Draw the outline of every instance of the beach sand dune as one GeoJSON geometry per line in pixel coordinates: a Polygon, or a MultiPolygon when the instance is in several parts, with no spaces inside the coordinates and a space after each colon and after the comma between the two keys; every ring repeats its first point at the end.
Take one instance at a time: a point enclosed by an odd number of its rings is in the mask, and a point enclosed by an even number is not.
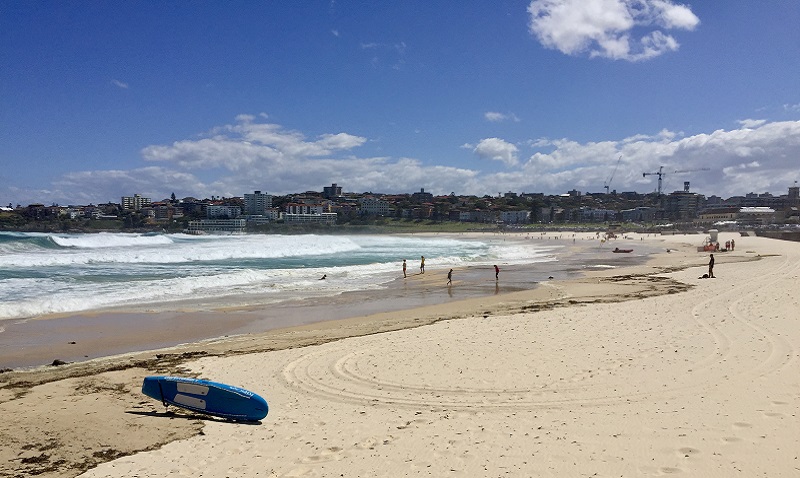
{"type": "MultiPolygon", "coordinates": [[[[202,435],[184,425],[200,422],[188,415],[164,416],[162,405],[142,399],[132,403],[133,391],[119,390],[117,409],[129,416],[129,423],[106,424],[131,441],[148,433],[181,433],[180,438],[159,448],[106,462],[80,475],[85,477],[240,476],[662,476],[669,475],[713,477],[746,476],[795,477],[800,475],[800,300],[796,293],[800,267],[800,244],[757,238],[737,238],[737,253],[718,254],[715,279],[700,279],[708,257],[694,250],[691,237],[653,238],[673,251],[636,270],[593,273],[583,279],[543,285],[537,296],[502,296],[406,313],[420,322],[410,329],[394,312],[398,330],[364,332],[364,319],[342,322],[338,331],[346,336],[310,346],[176,362],[193,374],[242,386],[263,395],[270,404],[270,415],[259,425],[205,419],[202,435]]],[[[146,371],[145,367],[72,380],[103,380],[112,390],[118,383],[135,384],[146,371]]],[[[28,396],[67,397],[75,384],[64,380],[33,387],[28,396]]],[[[293,331],[298,344],[314,335],[311,326],[293,331]]],[[[77,418],[92,406],[74,403],[77,418]]]]}

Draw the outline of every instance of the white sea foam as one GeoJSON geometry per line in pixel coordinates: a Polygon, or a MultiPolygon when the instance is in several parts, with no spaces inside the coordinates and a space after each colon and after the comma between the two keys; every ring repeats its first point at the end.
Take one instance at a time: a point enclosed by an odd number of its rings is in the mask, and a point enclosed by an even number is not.
{"type": "Polygon", "coordinates": [[[333,254],[357,250],[359,246],[346,237],[335,236],[325,239],[321,236],[283,236],[252,235],[248,236],[204,236],[200,239],[185,235],[163,236],[149,236],[101,233],[96,237],[74,236],[51,236],[51,240],[65,249],[48,250],[47,254],[40,248],[23,250],[17,253],[0,256],[0,267],[34,267],[110,263],[175,263],[245,259],[264,259],[333,254]]]}
{"type": "Polygon", "coordinates": [[[382,287],[397,277],[402,259],[406,258],[412,271],[420,255],[425,255],[430,267],[454,267],[526,263],[553,260],[555,249],[494,239],[466,240],[425,236],[263,235],[230,236],[148,235],[102,233],[98,234],[32,234],[4,235],[1,239],[6,252],[0,258],[0,320],[115,307],[158,308],[173,302],[188,300],[209,303],[226,297],[242,303],[277,301],[382,287]],[[324,273],[329,280],[319,280],[324,273]]]}
{"type": "Polygon", "coordinates": [[[119,234],[102,232],[97,234],[71,235],[51,235],[52,241],[60,246],[87,249],[143,246],[164,245],[173,243],[169,236],[165,235],[119,234]]]}

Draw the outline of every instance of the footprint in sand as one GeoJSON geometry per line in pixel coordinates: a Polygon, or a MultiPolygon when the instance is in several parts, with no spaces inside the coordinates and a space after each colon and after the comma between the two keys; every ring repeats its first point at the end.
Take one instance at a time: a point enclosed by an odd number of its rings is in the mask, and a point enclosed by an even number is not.
{"type": "Polygon", "coordinates": [[[733,428],[752,428],[753,425],[749,423],[745,422],[736,422],[732,424],[733,428]]]}
{"type": "Polygon", "coordinates": [[[781,418],[785,416],[783,413],[777,412],[763,412],[764,416],[771,418],[781,418]]]}
{"type": "Polygon", "coordinates": [[[699,454],[701,452],[697,449],[692,448],[690,447],[683,447],[678,450],[679,454],[685,457],[689,457],[693,455],[699,454]]]}
{"type": "Polygon", "coordinates": [[[301,460],[302,463],[307,464],[316,463],[320,463],[340,460],[347,457],[342,448],[336,447],[332,447],[322,451],[319,455],[315,455],[309,456],[301,460]]]}
{"type": "Polygon", "coordinates": [[[742,441],[742,439],[738,437],[724,437],[723,436],[722,441],[728,443],[733,443],[742,441]]]}
{"type": "Polygon", "coordinates": [[[661,467],[659,471],[663,474],[667,475],[678,474],[683,472],[684,471],[679,468],[671,467],[661,467]]]}

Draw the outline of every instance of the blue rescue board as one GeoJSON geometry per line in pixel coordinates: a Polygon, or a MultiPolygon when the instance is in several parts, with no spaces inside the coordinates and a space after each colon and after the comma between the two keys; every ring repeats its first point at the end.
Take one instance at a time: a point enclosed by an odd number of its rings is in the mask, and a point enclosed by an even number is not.
{"type": "Polygon", "coordinates": [[[198,412],[234,420],[251,421],[259,421],[268,415],[268,404],[262,397],[250,391],[230,385],[204,380],[189,378],[162,376],[149,376],[144,378],[142,389],[142,393],[150,397],[161,401],[166,405],[173,405],[198,412]]]}

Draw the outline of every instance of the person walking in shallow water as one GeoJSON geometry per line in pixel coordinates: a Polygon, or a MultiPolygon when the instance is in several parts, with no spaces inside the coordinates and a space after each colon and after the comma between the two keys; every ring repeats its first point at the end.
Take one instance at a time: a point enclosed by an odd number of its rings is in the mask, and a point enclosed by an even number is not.
{"type": "Polygon", "coordinates": [[[447,280],[447,285],[451,285],[452,281],[452,277],[453,269],[450,269],[447,275],[448,281],[447,280]]]}
{"type": "Polygon", "coordinates": [[[402,265],[402,269],[404,277],[405,279],[407,276],[407,272],[406,274],[407,266],[406,259],[403,259],[402,265]]]}
{"type": "Polygon", "coordinates": [[[497,281],[499,278],[499,272],[500,270],[498,266],[496,265],[494,265],[494,267],[496,279],[497,281]]]}
{"type": "Polygon", "coordinates": [[[425,260],[424,256],[421,256],[420,271],[421,274],[425,272],[425,260]]]}
{"type": "Polygon", "coordinates": [[[711,278],[715,278],[713,271],[714,266],[715,262],[714,255],[710,253],[710,259],[708,265],[708,277],[711,278]]]}

